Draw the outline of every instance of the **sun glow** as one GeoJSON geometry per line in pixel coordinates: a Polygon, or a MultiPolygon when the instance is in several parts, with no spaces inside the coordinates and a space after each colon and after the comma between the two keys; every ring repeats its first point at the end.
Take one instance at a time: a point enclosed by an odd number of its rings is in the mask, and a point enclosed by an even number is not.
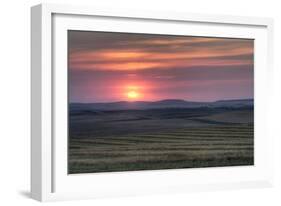
{"type": "Polygon", "coordinates": [[[128,98],[134,100],[132,99],[137,99],[139,97],[139,93],[138,93],[135,91],[129,91],[127,94],[127,96],[128,98]]]}

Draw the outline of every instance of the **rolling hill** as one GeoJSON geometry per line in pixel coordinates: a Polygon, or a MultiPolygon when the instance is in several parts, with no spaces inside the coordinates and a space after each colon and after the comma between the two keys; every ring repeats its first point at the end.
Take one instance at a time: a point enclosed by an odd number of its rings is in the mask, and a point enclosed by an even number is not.
{"type": "Polygon", "coordinates": [[[249,107],[253,107],[254,103],[253,99],[246,99],[226,100],[222,100],[211,102],[200,102],[188,101],[177,99],[168,99],[164,100],[151,102],[149,101],[137,101],[133,102],[125,101],[114,102],[102,103],[70,103],[70,111],[92,110],[97,111],[121,110],[141,110],[154,109],[177,108],[198,108],[203,107],[218,108],[223,107],[232,108],[249,107]]]}

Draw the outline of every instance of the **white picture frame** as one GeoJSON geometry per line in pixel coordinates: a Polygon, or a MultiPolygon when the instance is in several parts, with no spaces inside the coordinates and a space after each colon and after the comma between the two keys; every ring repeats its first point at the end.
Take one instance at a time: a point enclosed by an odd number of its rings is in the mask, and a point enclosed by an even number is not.
{"type": "Polygon", "coordinates": [[[273,139],[267,125],[267,110],[270,106],[270,97],[273,62],[273,19],[266,18],[192,14],[186,13],[125,10],[108,8],[96,8],[65,5],[47,4],[41,4],[31,8],[32,75],[32,101],[31,172],[31,197],[37,200],[44,201],[63,200],[157,193],[166,193],[196,191],[205,191],[221,189],[231,189],[273,186],[273,139]],[[108,173],[68,175],[66,158],[67,154],[67,144],[66,139],[67,131],[65,127],[67,119],[65,102],[67,98],[66,88],[67,84],[66,70],[67,66],[66,35],[67,29],[131,32],[137,33],[182,34],[199,34],[204,36],[252,38],[256,39],[255,50],[255,165],[253,166],[194,169],[186,169],[108,173]]]}

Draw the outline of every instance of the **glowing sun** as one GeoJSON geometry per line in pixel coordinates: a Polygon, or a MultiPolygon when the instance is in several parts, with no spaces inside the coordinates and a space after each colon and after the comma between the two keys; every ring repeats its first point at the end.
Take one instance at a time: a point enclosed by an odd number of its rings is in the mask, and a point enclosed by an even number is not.
{"type": "Polygon", "coordinates": [[[129,91],[127,94],[127,96],[128,98],[134,100],[132,99],[137,99],[139,97],[139,93],[135,91],[129,91]]]}

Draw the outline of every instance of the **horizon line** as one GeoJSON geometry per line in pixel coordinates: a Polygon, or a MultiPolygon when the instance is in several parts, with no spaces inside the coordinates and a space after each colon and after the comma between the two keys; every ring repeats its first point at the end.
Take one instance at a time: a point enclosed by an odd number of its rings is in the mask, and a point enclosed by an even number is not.
{"type": "Polygon", "coordinates": [[[101,103],[99,104],[108,103],[116,103],[125,102],[129,103],[142,102],[159,102],[168,100],[181,101],[189,102],[202,103],[212,103],[220,101],[236,101],[241,100],[239,101],[248,100],[254,100],[254,97],[249,98],[233,99],[221,99],[210,101],[197,101],[181,99],[165,99],[153,101],[141,101],[143,100],[129,101],[124,100],[116,101],[99,102],[68,102],[68,104],[90,104],[101,103]]]}

